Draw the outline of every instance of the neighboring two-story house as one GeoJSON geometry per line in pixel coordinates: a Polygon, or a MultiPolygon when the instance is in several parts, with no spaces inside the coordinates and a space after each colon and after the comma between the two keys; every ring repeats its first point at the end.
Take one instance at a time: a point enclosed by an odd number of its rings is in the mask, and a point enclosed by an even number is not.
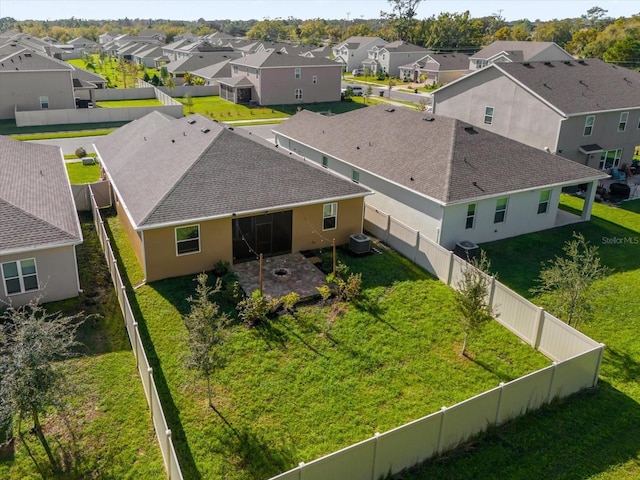
{"type": "Polygon", "coordinates": [[[28,111],[44,109],[72,109],[76,107],[74,94],[73,67],[69,64],[47,56],[38,54],[15,43],[10,43],[0,47],[0,119],[15,119],[15,110],[28,111]]]}
{"type": "Polygon", "coordinates": [[[526,62],[545,61],[555,61],[572,60],[575,58],[559,46],[553,42],[511,41],[496,41],[474,54],[470,56],[468,69],[472,71],[480,69],[494,63],[526,62]]]}
{"type": "Polygon", "coordinates": [[[375,45],[368,50],[368,58],[362,62],[362,68],[369,69],[375,75],[382,73],[394,77],[399,76],[399,70],[401,66],[424,57],[430,50],[402,41],[395,41],[381,46],[375,45]]]}
{"type": "Polygon", "coordinates": [[[563,218],[558,208],[561,189],[569,185],[589,184],[581,220],[589,219],[598,181],[608,176],[604,173],[470,125],[455,119],[402,108],[377,105],[333,116],[324,116],[304,110],[274,128],[276,144],[321,165],[373,190],[375,194],[366,198],[366,205],[388,214],[449,249],[464,240],[481,243],[552,228],[563,218]]]}
{"type": "Polygon", "coordinates": [[[340,101],[341,66],[332,60],[320,57],[305,57],[297,55],[288,55],[278,51],[267,50],[231,61],[232,74],[231,78],[219,78],[220,90],[220,97],[235,103],[245,103],[254,102],[262,105],[299,104],[317,102],[340,101]]]}
{"type": "Polygon", "coordinates": [[[582,60],[493,64],[486,68],[474,72],[433,92],[433,112],[456,118],[531,146],[557,154],[593,168],[606,169],[631,163],[635,147],[640,145],[640,73],[595,59],[582,60]]]}
{"type": "Polygon", "coordinates": [[[189,56],[166,64],[165,67],[172,78],[182,78],[187,72],[191,72],[225,61],[237,59],[241,57],[241,53],[235,51],[228,47],[212,47],[211,51],[195,53],[189,56]]]}
{"type": "Polygon", "coordinates": [[[353,36],[333,47],[333,53],[334,61],[338,63],[342,66],[343,71],[351,72],[352,70],[362,68],[362,62],[367,59],[369,50],[375,46],[382,47],[388,42],[378,37],[369,37],[353,36]]]}

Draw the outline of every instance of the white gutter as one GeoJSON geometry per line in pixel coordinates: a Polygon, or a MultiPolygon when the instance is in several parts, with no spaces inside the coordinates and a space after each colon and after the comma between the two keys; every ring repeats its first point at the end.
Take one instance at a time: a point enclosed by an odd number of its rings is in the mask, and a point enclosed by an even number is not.
{"type": "Polygon", "coordinates": [[[269,212],[277,212],[293,208],[319,204],[320,203],[326,203],[363,197],[374,194],[373,190],[361,193],[337,197],[331,197],[323,199],[319,199],[296,203],[282,205],[263,207],[257,209],[241,211],[191,219],[184,219],[177,221],[159,223],[135,228],[136,231],[142,231],[173,226],[183,225],[187,223],[195,223],[226,218],[233,218],[261,213],[265,214],[269,212]]]}
{"type": "Polygon", "coordinates": [[[46,244],[33,247],[22,247],[4,250],[0,251],[0,255],[11,255],[15,254],[32,252],[64,247],[69,246],[74,246],[82,244],[84,242],[81,240],[77,240],[71,242],[46,244]]]}

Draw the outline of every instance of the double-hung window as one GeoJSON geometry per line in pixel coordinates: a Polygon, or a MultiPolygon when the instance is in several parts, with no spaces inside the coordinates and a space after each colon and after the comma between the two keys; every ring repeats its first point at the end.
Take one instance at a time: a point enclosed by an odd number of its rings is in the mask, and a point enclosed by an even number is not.
{"type": "Polygon", "coordinates": [[[192,225],[188,226],[175,228],[176,246],[176,251],[178,256],[187,254],[200,252],[200,229],[199,225],[192,225]]]}
{"type": "Polygon", "coordinates": [[[550,189],[546,189],[542,191],[541,190],[539,201],[537,213],[540,214],[545,214],[549,211],[549,206],[551,191],[550,189]]]}
{"type": "Polygon", "coordinates": [[[322,156],[322,165],[324,168],[328,168],[328,157],[324,156],[322,156]]]}
{"type": "Polygon", "coordinates": [[[49,107],[49,101],[48,96],[40,96],[39,98],[41,109],[48,109],[49,107]]]}
{"type": "Polygon", "coordinates": [[[294,78],[297,79],[301,78],[301,68],[295,68],[294,73],[294,78]]]}
{"type": "Polygon", "coordinates": [[[591,136],[593,129],[595,121],[595,116],[591,115],[586,117],[585,122],[583,133],[583,136],[591,136]]]}
{"type": "Polygon", "coordinates": [[[622,155],[622,149],[611,150],[605,151],[601,153],[601,158],[599,164],[599,168],[602,170],[606,170],[610,168],[619,166],[622,155]]]}
{"type": "Polygon", "coordinates": [[[317,84],[317,75],[313,75],[312,78],[312,84],[317,84]]]}
{"type": "Polygon", "coordinates": [[[360,172],[356,170],[352,170],[352,181],[356,183],[359,183],[360,181],[360,172]]]}
{"type": "Polygon", "coordinates": [[[295,89],[295,99],[298,100],[302,100],[303,98],[303,90],[301,89],[295,89]]]}
{"type": "Polygon", "coordinates": [[[323,230],[332,230],[337,228],[337,202],[334,202],[323,205],[323,230]]]}
{"type": "Polygon", "coordinates": [[[2,263],[1,266],[2,276],[6,294],[9,295],[24,293],[30,291],[34,291],[39,289],[37,274],[36,262],[34,258],[26,259],[2,263]]]}
{"type": "Polygon", "coordinates": [[[506,221],[506,217],[508,202],[508,197],[497,199],[496,206],[494,217],[494,224],[500,223],[504,223],[506,221]]]}
{"type": "Polygon", "coordinates": [[[484,120],[484,124],[492,125],[494,114],[494,107],[488,106],[485,109],[484,120]]]}
{"type": "Polygon", "coordinates": [[[477,204],[475,203],[471,203],[473,204],[469,204],[467,209],[466,224],[465,228],[468,229],[472,229],[474,228],[476,212],[476,208],[477,204]]]}
{"type": "Polygon", "coordinates": [[[626,126],[628,121],[629,112],[621,112],[617,131],[619,132],[623,132],[626,130],[626,126]]]}

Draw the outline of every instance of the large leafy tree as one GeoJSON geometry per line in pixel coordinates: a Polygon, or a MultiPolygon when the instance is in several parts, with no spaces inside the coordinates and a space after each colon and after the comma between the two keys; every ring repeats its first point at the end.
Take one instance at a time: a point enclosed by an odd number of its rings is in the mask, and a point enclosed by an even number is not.
{"type": "Polygon", "coordinates": [[[594,282],[610,273],[610,269],[602,264],[598,252],[598,246],[590,245],[581,233],[573,232],[573,240],[565,242],[563,249],[564,256],[558,256],[541,269],[538,280],[539,285],[532,289],[532,293],[543,294],[541,301],[552,311],[570,325],[576,327],[580,321],[589,318],[594,295],[591,288],[594,282]]]}
{"type": "Polygon", "coordinates": [[[55,473],[61,472],[60,462],[54,455],[42,427],[41,418],[51,406],[60,406],[64,400],[61,393],[65,384],[64,374],[55,362],[74,355],[74,348],[79,344],[76,340],[76,331],[80,323],[78,316],[64,316],[59,313],[50,315],[37,303],[33,302],[28,305],[16,308],[8,307],[0,317],[0,425],[5,426],[9,434],[14,431],[21,432],[20,423],[25,418],[30,418],[33,423],[33,431],[41,443],[55,473]]]}
{"type": "Polygon", "coordinates": [[[392,7],[392,13],[380,12],[380,16],[389,22],[396,34],[398,40],[409,41],[410,31],[416,26],[417,22],[415,18],[417,14],[417,8],[422,0],[387,0],[392,7]]]}

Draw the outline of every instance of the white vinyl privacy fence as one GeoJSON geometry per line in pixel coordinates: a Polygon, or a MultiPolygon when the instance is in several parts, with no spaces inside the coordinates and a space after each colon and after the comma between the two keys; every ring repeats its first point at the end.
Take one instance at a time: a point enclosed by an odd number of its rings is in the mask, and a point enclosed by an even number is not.
{"type": "MultiPolygon", "coordinates": [[[[371,438],[308,463],[301,463],[297,467],[270,480],[375,480],[400,471],[453,448],[492,425],[499,425],[557,399],[596,385],[604,347],[538,307],[492,278],[489,297],[499,316],[496,320],[534,348],[553,360],[552,365],[497,387],[464,401],[384,433],[375,433],[371,438]]],[[[443,282],[455,288],[466,262],[414,230],[372,207],[365,205],[365,229],[437,277],[443,282]]]]}
{"type": "Polygon", "coordinates": [[[153,377],[153,370],[149,363],[141,340],[137,322],[134,317],[118,267],[100,213],[96,198],[90,186],[89,189],[94,223],[101,245],[103,249],[125,322],[126,329],[129,337],[139,373],[151,414],[153,423],[163,458],[166,473],[169,480],[182,480],[183,478],[180,468],[171,436],[171,431],[168,427],[153,377]]]}

